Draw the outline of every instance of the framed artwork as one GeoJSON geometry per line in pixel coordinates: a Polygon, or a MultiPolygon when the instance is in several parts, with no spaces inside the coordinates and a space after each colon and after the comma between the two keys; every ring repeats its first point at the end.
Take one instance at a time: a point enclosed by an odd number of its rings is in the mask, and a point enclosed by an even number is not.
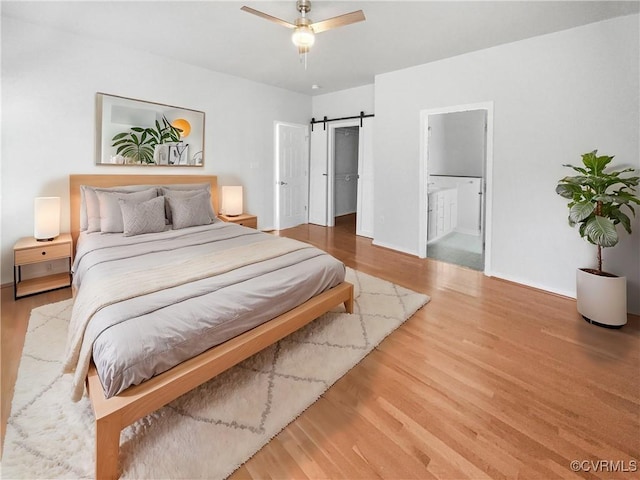
{"type": "Polygon", "coordinates": [[[185,108],[102,93],[98,92],[96,96],[96,165],[164,166],[199,167],[204,166],[204,136],[205,116],[204,112],[185,108]]]}

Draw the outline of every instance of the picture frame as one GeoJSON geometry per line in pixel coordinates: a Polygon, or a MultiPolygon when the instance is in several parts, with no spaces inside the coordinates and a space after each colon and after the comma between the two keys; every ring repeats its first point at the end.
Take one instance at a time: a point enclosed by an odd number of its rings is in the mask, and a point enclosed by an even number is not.
{"type": "Polygon", "coordinates": [[[154,102],[97,92],[96,97],[96,146],[95,161],[97,165],[156,166],[204,167],[204,143],[205,113],[201,111],[154,102]]]}

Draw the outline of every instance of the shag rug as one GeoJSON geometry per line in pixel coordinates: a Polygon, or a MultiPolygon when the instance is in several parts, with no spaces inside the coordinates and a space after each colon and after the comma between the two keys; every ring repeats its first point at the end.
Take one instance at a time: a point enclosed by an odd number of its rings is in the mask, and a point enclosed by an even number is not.
{"type": "MultiPolygon", "coordinates": [[[[355,313],[350,315],[340,306],[296,332],[127,428],[121,434],[120,459],[122,478],[225,478],[245,462],[322,395],[329,387],[361,360],[388,335],[429,301],[429,297],[348,268],[347,279],[355,285],[355,313]]],[[[94,474],[94,420],[89,400],[86,396],[78,403],[70,402],[71,380],[70,375],[61,375],[61,364],[73,301],[67,300],[34,309],[31,314],[7,429],[2,466],[2,478],[92,478],[94,474]]]]}

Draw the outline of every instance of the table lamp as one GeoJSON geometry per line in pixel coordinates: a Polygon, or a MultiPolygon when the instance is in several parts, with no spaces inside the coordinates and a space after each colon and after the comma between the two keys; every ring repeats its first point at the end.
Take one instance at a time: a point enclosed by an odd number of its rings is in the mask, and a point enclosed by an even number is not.
{"type": "Polygon", "coordinates": [[[60,197],[37,197],[34,202],[34,236],[37,241],[51,241],[60,234],[60,197]]]}

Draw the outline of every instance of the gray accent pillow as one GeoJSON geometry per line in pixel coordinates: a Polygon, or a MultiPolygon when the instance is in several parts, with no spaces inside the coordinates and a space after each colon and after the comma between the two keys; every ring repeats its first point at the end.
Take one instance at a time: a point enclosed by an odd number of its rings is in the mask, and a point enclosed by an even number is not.
{"type": "Polygon", "coordinates": [[[124,231],[123,216],[118,200],[123,199],[140,203],[151,199],[157,197],[157,190],[155,186],[142,191],[129,193],[121,192],[116,192],[96,190],[96,194],[98,198],[100,211],[100,231],[103,233],[120,233],[124,231]]]}
{"type": "Polygon", "coordinates": [[[196,184],[201,186],[196,189],[174,189],[162,186],[160,190],[162,195],[167,199],[166,206],[166,213],[167,221],[169,224],[173,223],[171,208],[170,208],[168,200],[170,198],[186,198],[202,194],[206,194],[209,200],[208,208],[211,221],[218,220],[211,204],[210,188],[208,184],[200,184],[196,184]]]}
{"type": "Polygon", "coordinates": [[[134,192],[146,190],[155,186],[149,185],[136,185],[108,187],[97,187],[85,185],[81,185],[80,188],[81,201],[80,206],[80,231],[96,232],[100,230],[100,219],[99,202],[95,191],[126,192],[134,192]]]}
{"type": "Polygon", "coordinates": [[[173,229],[180,229],[194,226],[212,224],[210,212],[211,201],[210,203],[210,195],[206,192],[200,192],[197,194],[186,197],[179,197],[171,196],[165,197],[169,204],[171,212],[173,229]]]}
{"type": "Polygon", "coordinates": [[[143,234],[160,232],[165,229],[165,213],[164,198],[160,197],[156,197],[149,200],[141,202],[119,198],[118,202],[121,209],[123,221],[123,232],[124,236],[131,236],[143,234]]]}

